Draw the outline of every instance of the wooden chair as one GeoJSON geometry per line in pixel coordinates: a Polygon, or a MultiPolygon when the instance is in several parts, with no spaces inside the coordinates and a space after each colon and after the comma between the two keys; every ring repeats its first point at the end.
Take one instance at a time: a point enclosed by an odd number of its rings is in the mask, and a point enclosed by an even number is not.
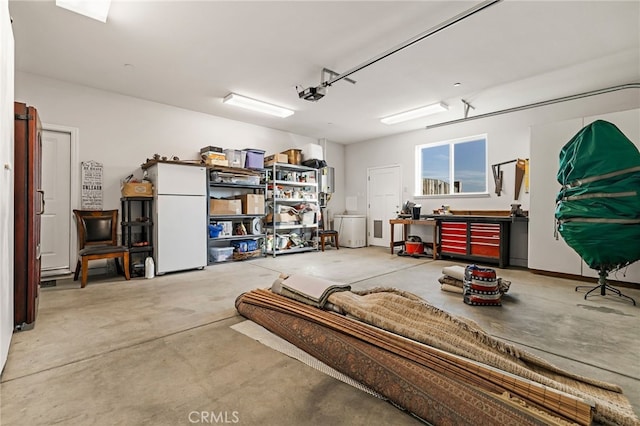
{"type": "Polygon", "coordinates": [[[338,231],[334,230],[325,230],[325,209],[323,206],[320,210],[320,213],[318,221],[318,236],[321,248],[324,253],[326,240],[329,239],[335,248],[339,250],[338,231]]]}
{"type": "Polygon", "coordinates": [[[73,210],[76,220],[78,235],[79,246],[78,258],[73,281],[77,281],[80,271],[82,271],[81,288],[85,287],[87,282],[88,268],[88,262],[91,260],[104,259],[116,259],[116,268],[120,274],[124,274],[126,280],[130,280],[129,269],[129,248],[117,244],[118,210],[93,211],[85,210],[73,210]],[[117,260],[121,258],[123,262],[122,267],[117,260]]]}
{"type": "Polygon", "coordinates": [[[335,248],[339,250],[338,231],[332,230],[318,230],[318,235],[320,239],[321,250],[324,252],[325,248],[325,241],[326,239],[330,239],[335,248]]]}

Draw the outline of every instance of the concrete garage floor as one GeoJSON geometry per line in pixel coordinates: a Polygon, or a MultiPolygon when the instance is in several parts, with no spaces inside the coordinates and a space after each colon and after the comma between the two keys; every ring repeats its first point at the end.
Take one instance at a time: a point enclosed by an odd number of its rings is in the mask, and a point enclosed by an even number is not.
{"type": "MultiPolygon", "coordinates": [[[[444,266],[463,263],[391,256],[385,248],[372,247],[290,255],[208,267],[203,270],[169,274],[149,280],[135,279],[127,282],[121,277],[91,278],[85,290],[71,280],[58,281],[56,287],[43,289],[35,329],[14,334],[7,363],[1,378],[0,425],[178,425],[201,424],[286,425],[413,425],[421,422],[389,404],[265,346],[229,327],[245,320],[236,314],[233,301],[242,292],[261,287],[269,287],[280,272],[308,274],[351,284],[354,289],[391,286],[414,292],[441,308],[475,320],[491,334],[514,343],[568,370],[621,385],[636,410],[640,414],[640,334],[638,330],[640,308],[615,296],[595,296],[585,301],[574,289],[576,281],[536,275],[520,269],[498,269],[498,275],[513,282],[502,307],[473,307],[463,304],[460,295],[440,291],[437,281],[444,266]]],[[[640,301],[640,290],[625,288],[624,292],[640,301]]]]}

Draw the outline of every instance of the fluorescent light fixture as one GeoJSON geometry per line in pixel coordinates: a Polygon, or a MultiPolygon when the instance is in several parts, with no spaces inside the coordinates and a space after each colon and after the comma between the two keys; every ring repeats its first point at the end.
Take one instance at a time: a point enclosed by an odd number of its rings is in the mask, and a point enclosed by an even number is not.
{"type": "Polygon", "coordinates": [[[60,7],[96,20],[106,23],[111,1],[112,0],[56,0],[56,5],[60,7]]]}
{"type": "Polygon", "coordinates": [[[231,93],[223,98],[223,103],[236,106],[243,108],[284,118],[293,115],[295,111],[278,106],[243,96],[233,93],[231,93]]]}
{"type": "Polygon", "coordinates": [[[438,103],[429,105],[404,112],[385,117],[380,120],[383,123],[389,125],[403,122],[411,120],[422,117],[428,115],[446,111],[448,110],[448,106],[444,103],[440,102],[438,103]]]}

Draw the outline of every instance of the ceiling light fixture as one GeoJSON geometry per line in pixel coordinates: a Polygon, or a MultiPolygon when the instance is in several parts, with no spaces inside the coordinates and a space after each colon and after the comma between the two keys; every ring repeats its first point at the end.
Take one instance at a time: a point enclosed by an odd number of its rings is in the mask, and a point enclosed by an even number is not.
{"type": "Polygon", "coordinates": [[[283,118],[293,115],[294,111],[289,109],[264,102],[233,93],[231,93],[224,97],[222,102],[228,104],[255,111],[272,115],[283,118]]]}
{"type": "Polygon", "coordinates": [[[385,117],[380,120],[383,123],[389,125],[403,122],[411,120],[422,117],[428,115],[446,111],[450,108],[444,102],[438,102],[440,103],[433,104],[396,114],[385,117]]]}
{"type": "Polygon", "coordinates": [[[106,23],[111,1],[112,0],[56,0],[56,4],[57,6],[71,11],[88,17],[97,20],[101,22],[106,23]]]}

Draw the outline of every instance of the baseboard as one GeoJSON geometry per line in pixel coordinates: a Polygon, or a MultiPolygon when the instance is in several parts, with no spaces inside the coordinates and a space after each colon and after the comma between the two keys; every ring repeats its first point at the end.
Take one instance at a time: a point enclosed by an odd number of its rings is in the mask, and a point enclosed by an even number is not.
{"type": "MultiPolygon", "coordinates": [[[[529,269],[529,271],[535,274],[554,277],[574,280],[591,283],[595,285],[598,283],[598,278],[572,274],[549,271],[534,269],[529,269]]],[[[620,281],[608,278],[607,282],[612,285],[629,288],[640,288],[639,284],[631,282],[620,281]]]]}

